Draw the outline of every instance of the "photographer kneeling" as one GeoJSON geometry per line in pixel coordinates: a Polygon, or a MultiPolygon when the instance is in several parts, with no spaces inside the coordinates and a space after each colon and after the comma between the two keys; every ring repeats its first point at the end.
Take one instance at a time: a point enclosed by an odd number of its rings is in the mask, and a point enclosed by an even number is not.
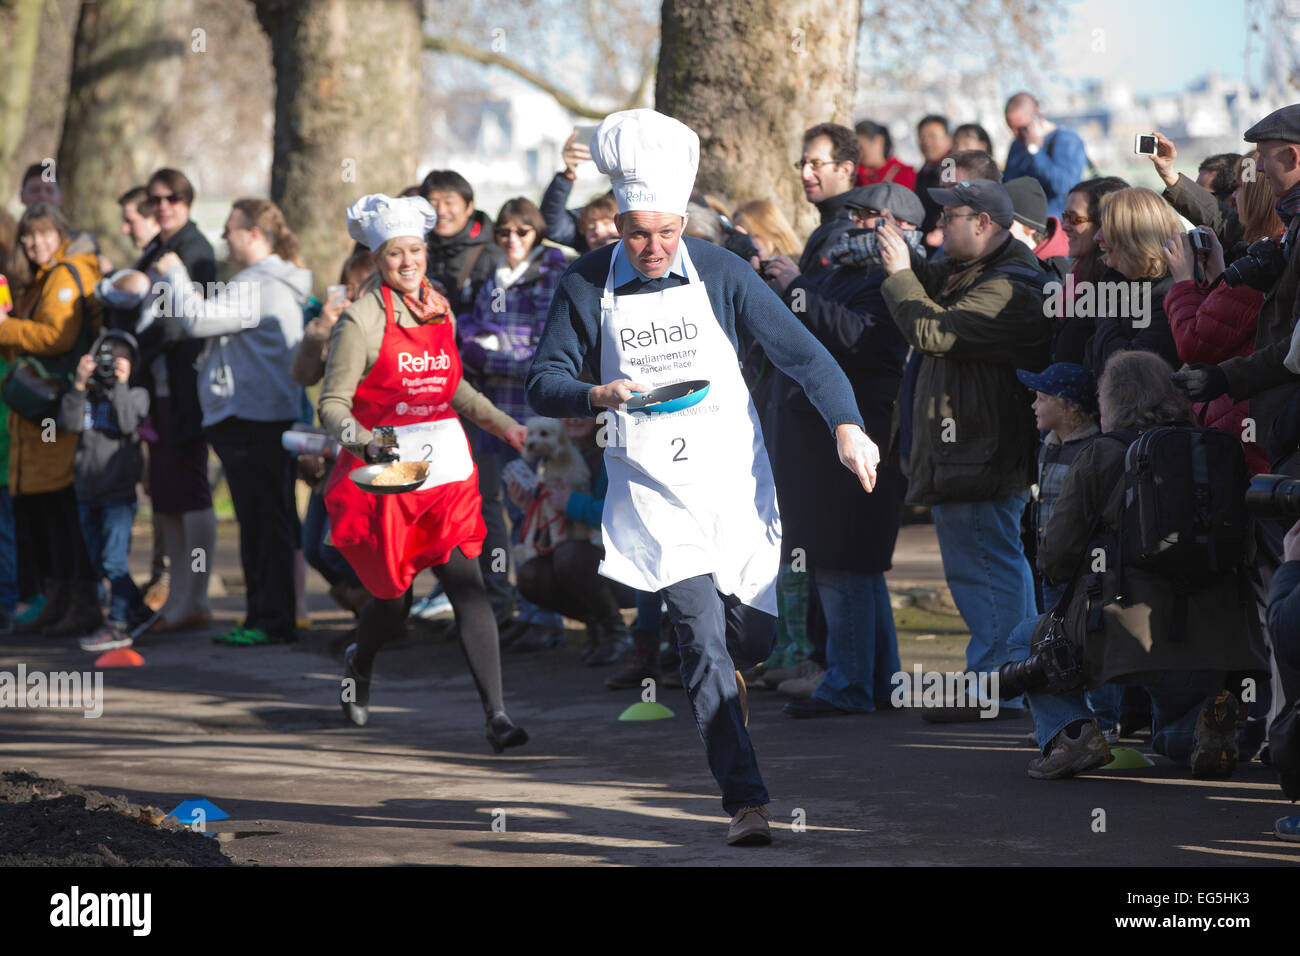
{"type": "MultiPolygon", "coordinates": [[[[1228,776],[1235,767],[1239,701],[1233,691],[1242,676],[1267,681],[1268,665],[1256,610],[1241,576],[1249,530],[1244,518],[1245,466],[1231,436],[1218,432],[1229,443],[1221,449],[1213,431],[1192,428],[1187,402],[1172,385],[1167,364],[1155,353],[1125,350],[1110,357],[1100,380],[1101,435],[1079,453],[1066,476],[1039,553],[1039,564],[1048,580],[1070,584],[1059,608],[1062,630],[1073,653],[1050,655],[1039,642],[1030,661],[1026,627],[1015,630],[1009,648],[1017,663],[1001,669],[1003,698],[1026,690],[1042,755],[1029,762],[1029,775],[1037,780],[1068,777],[1106,764],[1111,756],[1084,698],[1084,690],[1108,681],[1141,685],[1152,698],[1154,751],[1191,768],[1194,776],[1228,776]],[[1157,572],[1151,558],[1138,558],[1136,513],[1124,514],[1125,497],[1146,500],[1142,469],[1151,466],[1166,490],[1177,485],[1187,490],[1187,500],[1210,501],[1205,528],[1235,528],[1240,546],[1234,556],[1214,532],[1208,536],[1221,549],[1212,578],[1193,582],[1157,572]],[[1056,663],[1070,657],[1083,669],[1072,689],[1029,677],[1051,655],[1056,663]],[[1162,426],[1175,426],[1161,437],[1205,453],[1188,452],[1191,462],[1171,469],[1188,477],[1180,482],[1160,470],[1169,459],[1150,433],[1162,426]],[[1129,446],[1145,434],[1151,441],[1140,454],[1128,455],[1129,446]]],[[[1053,630],[1050,611],[1034,632],[1038,642],[1053,630]]],[[[1192,561],[1206,567],[1203,555],[1191,553],[1192,561]]],[[[1172,495],[1157,484],[1155,494],[1172,495]]],[[[1049,663],[1047,672],[1063,670],[1049,663]]]]}

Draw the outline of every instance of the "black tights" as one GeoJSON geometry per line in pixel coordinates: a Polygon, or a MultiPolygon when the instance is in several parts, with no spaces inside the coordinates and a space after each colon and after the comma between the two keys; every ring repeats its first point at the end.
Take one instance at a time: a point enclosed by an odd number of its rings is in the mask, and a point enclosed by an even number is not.
{"type": "MultiPolygon", "coordinates": [[[[432,568],[453,607],[461,646],[486,713],[489,717],[504,711],[498,630],[477,560],[468,558],[458,549],[454,549],[447,563],[432,568]]],[[[362,674],[370,674],[375,655],[388,637],[400,629],[412,603],[412,593],[409,589],[404,596],[391,599],[371,598],[359,615],[356,666],[362,674]]]]}

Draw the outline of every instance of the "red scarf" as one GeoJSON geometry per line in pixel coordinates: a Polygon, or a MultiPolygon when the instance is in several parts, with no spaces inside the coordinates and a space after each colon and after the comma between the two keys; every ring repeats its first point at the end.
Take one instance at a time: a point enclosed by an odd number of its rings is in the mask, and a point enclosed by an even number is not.
{"type": "Polygon", "coordinates": [[[436,291],[428,278],[424,276],[421,280],[417,298],[407,294],[402,294],[402,300],[413,315],[418,323],[422,325],[432,321],[437,322],[446,320],[451,310],[448,300],[436,291]]]}

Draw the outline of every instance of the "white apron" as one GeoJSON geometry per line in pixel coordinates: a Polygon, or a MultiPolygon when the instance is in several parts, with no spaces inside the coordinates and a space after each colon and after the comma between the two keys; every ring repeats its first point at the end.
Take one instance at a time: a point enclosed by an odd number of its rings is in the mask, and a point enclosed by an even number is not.
{"type": "Polygon", "coordinates": [[[599,573],[629,586],[652,592],[696,575],[711,575],[718,590],[775,617],[781,530],[772,473],[755,408],[741,374],[735,349],[726,337],[684,243],[680,247],[688,284],[654,293],[616,296],[613,291],[613,266],[622,243],[612,255],[601,305],[601,381],[608,382],[622,378],[657,387],[695,379],[707,379],[711,386],[703,401],[679,412],[649,415],[610,410],[604,456],[609,482],[601,519],[605,554],[599,573]]]}

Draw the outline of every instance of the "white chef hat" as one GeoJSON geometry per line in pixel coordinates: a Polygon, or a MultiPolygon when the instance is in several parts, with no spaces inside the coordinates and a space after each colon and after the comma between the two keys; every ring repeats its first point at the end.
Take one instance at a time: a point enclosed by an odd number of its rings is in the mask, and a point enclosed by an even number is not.
{"type": "Polygon", "coordinates": [[[348,232],[351,237],[363,243],[371,250],[376,250],[387,240],[399,237],[417,237],[423,240],[437,222],[437,214],[431,204],[422,197],[393,198],[382,194],[371,194],[362,197],[347,210],[348,232]]]}
{"type": "Polygon", "coordinates": [[[598,127],[590,142],[591,155],[599,171],[609,176],[619,211],[624,212],[640,210],[684,215],[695,182],[699,157],[699,138],[695,132],[679,121],[650,109],[636,109],[611,113],[598,127]]]}

